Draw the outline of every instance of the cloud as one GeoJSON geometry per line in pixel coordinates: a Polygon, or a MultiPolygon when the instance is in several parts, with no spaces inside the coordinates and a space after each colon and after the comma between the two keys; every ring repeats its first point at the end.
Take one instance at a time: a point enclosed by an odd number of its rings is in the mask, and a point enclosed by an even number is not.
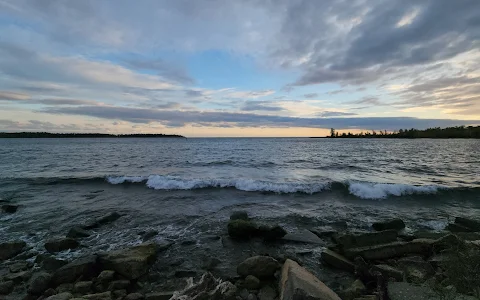
{"type": "Polygon", "coordinates": [[[304,94],[304,97],[307,98],[311,99],[312,98],[318,97],[318,93],[307,93],[309,94],[304,94]]]}
{"type": "Polygon", "coordinates": [[[123,60],[127,67],[137,70],[141,70],[154,71],[158,73],[162,77],[168,80],[179,83],[184,84],[194,84],[195,80],[189,75],[185,68],[172,64],[172,63],[159,58],[154,59],[142,58],[131,58],[129,59],[123,60]]]}
{"type": "Polygon", "coordinates": [[[322,111],[324,112],[317,113],[316,116],[324,118],[336,117],[345,116],[351,116],[358,115],[355,113],[346,112],[332,111],[322,111]]]}
{"type": "Polygon", "coordinates": [[[242,111],[266,111],[277,112],[286,110],[283,107],[277,106],[273,103],[268,101],[246,101],[241,108],[242,111]]]}
{"type": "Polygon", "coordinates": [[[13,92],[5,91],[0,91],[0,101],[4,100],[7,101],[12,101],[25,100],[30,98],[30,96],[26,94],[13,92]]]}
{"type": "Polygon", "coordinates": [[[52,106],[61,105],[100,105],[100,103],[96,101],[90,100],[71,99],[63,98],[41,98],[37,99],[33,98],[29,95],[7,91],[0,91],[0,101],[21,104],[33,104],[54,105],[52,106]]]}
{"type": "Polygon", "coordinates": [[[352,104],[364,104],[373,106],[377,106],[386,105],[380,101],[378,97],[372,96],[366,96],[361,99],[356,101],[349,102],[352,104]]]}
{"type": "Polygon", "coordinates": [[[245,99],[253,99],[268,96],[273,94],[276,92],[273,90],[260,90],[258,91],[233,91],[226,93],[226,97],[232,98],[245,99]]]}
{"type": "Polygon", "coordinates": [[[98,133],[99,128],[98,126],[94,127],[85,125],[69,124],[54,124],[54,123],[36,120],[31,120],[23,122],[10,120],[0,119],[0,131],[5,132],[12,132],[31,131],[40,132],[38,131],[57,132],[95,132],[96,129],[98,133]]]}
{"type": "Polygon", "coordinates": [[[233,125],[237,127],[254,127],[258,126],[271,127],[298,127],[331,128],[344,129],[349,128],[372,129],[383,129],[390,130],[415,127],[416,128],[439,127],[474,124],[476,122],[465,120],[433,119],[421,119],[409,117],[393,117],[363,118],[359,117],[343,118],[306,118],[244,113],[223,112],[215,111],[176,111],[121,107],[105,106],[95,106],[93,107],[83,106],[77,107],[63,107],[45,108],[42,112],[53,114],[78,115],[115,120],[120,120],[134,123],[147,124],[156,122],[167,125],[173,122],[176,124],[182,123],[187,124],[208,125],[214,127],[218,125],[226,124],[233,125]]]}

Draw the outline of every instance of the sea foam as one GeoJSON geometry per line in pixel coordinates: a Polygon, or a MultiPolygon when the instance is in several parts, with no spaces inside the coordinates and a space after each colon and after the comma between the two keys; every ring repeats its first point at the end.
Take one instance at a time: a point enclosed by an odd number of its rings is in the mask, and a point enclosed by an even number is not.
{"type": "Polygon", "coordinates": [[[368,183],[350,182],[349,185],[349,192],[354,195],[360,198],[365,199],[384,199],[390,196],[399,196],[417,194],[433,194],[437,192],[440,187],[438,186],[418,186],[402,184],[374,183],[368,183]]]}

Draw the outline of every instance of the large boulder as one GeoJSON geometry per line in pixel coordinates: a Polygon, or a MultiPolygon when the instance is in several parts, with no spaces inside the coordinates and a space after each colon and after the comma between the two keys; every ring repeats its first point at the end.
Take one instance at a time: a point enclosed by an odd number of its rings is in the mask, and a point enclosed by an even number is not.
{"type": "Polygon", "coordinates": [[[367,260],[379,260],[386,259],[403,256],[407,254],[418,254],[423,256],[427,256],[431,254],[432,250],[432,246],[435,241],[428,239],[417,239],[410,242],[396,242],[380,245],[371,246],[354,248],[348,249],[344,253],[346,257],[352,259],[359,256],[367,260]]]}
{"type": "Polygon", "coordinates": [[[329,288],[322,282],[307,270],[300,266],[295,262],[289,259],[287,259],[283,266],[281,275],[280,286],[280,300],[341,300],[339,296],[329,288]]]}
{"type": "Polygon", "coordinates": [[[400,219],[391,219],[393,220],[388,220],[380,222],[376,222],[372,224],[372,228],[377,231],[392,230],[401,230],[405,228],[405,223],[400,219]]]}
{"type": "Polygon", "coordinates": [[[271,257],[267,256],[255,256],[247,259],[238,265],[237,270],[238,274],[245,277],[249,275],[252,275],[260,279],[265,278],[272,278],[277,270],[278,270],[280,266],[277,260],[271,257]]]}
{"type": "Polygon", "coordinates": [[[398,232],[395,230],[385,230],[383,231],[360,234],[352,235],[354,234],[347,234],[336,236],[334,239],[337,244],[339,244],[342,249],[345,249],[357,247],[362,247],[389,243],[397,241],[398,232]]]}
{"type": "Polygon", "coordinates": [[[53,253],[54,253],[70,249],[75,249],[79,247],[79,242],[74,239],[70,238],[55,238],[49,240],[45,242],[45,248],[48,252],[53,253]]]}
{"type": "Polygon", "coordinates": [[[321,257],[323,262],[335,268],[354,273],[355,267],[353,263],[353,262],[341,255],[329,249],[326,249],[326,250],[322,252],[321,257]]]}
{"type": "Polygon", "coordinates": [[[6,260],[11,258],[17,255],[22,252],[26,245],[27,244],[23,241],[10,241],[12,242],[0,243],[0,261],[6,260]]]}
{"type": "Polygon", "coordinates": [[[158,249],[156,243],[145,243],[134,247],[105,253],[99,255],[99,260],[105,269],[113,270],[123,276],[131,280],[136,279],[145,274],[146,274],[151,265],[154,263],[156,258],[158,249]]]}
{"type": "Polygon", "coordinates": [[[227,227],[229,236],[236,239],[248,239],[259,234],[257,225],[251,221],[238,219],[236,220],[232,220],[229,222],[227,227]]]}
{"type": "Polygon", "coordinates": [[[33,275],[30,281],[30,283],[27,291],[30,294],[36,295],[40,295],[49,288],[52,279],[51,275],[45,272],[41,272],[33,275]]]}
{"type": "Polygon", "coordinates": [[[297,232],[290,233],[286,234],[283,238],[284,241],[313,244],[324,244],[324,241],[320,239],[317,235],[312,232],[308,230],[304,229],[297,232]]]}
{"type": "Polygon", "coordinates": [[[75,281],[80,277],[85,280],[86,279],[91,279],[99,273],[99,266],[97,263],[97,256],[93,255],[92,256],[88,256],[77,259],[65,265],[54,272],[52,280],[55,286],[59,285],[63,283],[71,283],[75,281]]]}

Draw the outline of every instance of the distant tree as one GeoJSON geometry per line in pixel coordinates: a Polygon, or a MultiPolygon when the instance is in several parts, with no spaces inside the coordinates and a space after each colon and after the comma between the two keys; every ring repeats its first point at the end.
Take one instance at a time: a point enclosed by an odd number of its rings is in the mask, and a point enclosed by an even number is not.
{"type": "Polygon", "coordinates": [[[330,135],[333,139],[335,136],[335,129],[333,128],[331,128],[331,135],[330,135]]]}

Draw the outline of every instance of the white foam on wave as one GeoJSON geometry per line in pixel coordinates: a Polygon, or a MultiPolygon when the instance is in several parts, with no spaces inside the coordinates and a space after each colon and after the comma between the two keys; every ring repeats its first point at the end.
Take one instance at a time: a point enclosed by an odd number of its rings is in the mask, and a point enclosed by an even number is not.
{"type": "Polygon", "coordinates": [[[356,182],[354,183],[349,183],[349,192],[354,195],[360,198],[365,199],[384,199],[390,196],[399,196],[417,194],[433,194],[437,192],[440,187],[431,185],[429,186],[418,186],[403,184],[370,183],[360,183],[356,182]]]}
{"type": "Polygon", "coordinates": [[[111,176],[106,178],[107,182],[108,182],[111,184],[122,184],[126,182],[135,183],[139,183],[148,179],[148,177],[142,176],[111,176]]]}

